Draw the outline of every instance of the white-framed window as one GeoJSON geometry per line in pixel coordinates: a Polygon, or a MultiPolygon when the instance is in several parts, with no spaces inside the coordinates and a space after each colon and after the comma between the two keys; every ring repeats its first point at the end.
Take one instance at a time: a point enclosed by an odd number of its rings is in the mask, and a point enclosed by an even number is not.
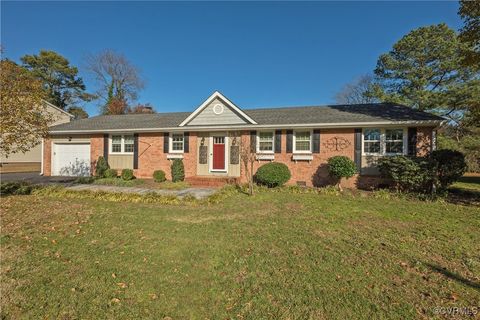
{"type": "Polygon", "coordinates": [[[385,132],[385,153],[388,154],[403,154],[404,150],[404,144],[403,129],[386,129],[385,132]]]}
{"type": "Polygon", "coordinates": [[[293,141],[293,152],[296,153],[311,153],[312,141],[311,142],[312,136],[312,135],[311,131],[307,130],[303,130],[301,131],[296,131],[294,132],[293,141]]]}
{"type": "Polygon", "coordinates": [[[381,130],[378,128],[371,128],[367,129],[364,129],[364,153],[367,154],[380,154],[381,152],[381,130]]]}
{"type": "Polygon", "coordinates": [[[134,139],[133,135],[132,135],[115,134],[110,136],[110,153],[113,154],[133,154],[134,144],[134,139]]]}
{"type": "Polygon", "coordinates": [[[275,136],[274,131],[262,131],[258,133],[257,138],[257,152],[260,153],[273,153],[274,151],[274,138],[275,136]]]}
{"type": "Polygon", "coordinates": [[[363,155],[397,155],[406,154],[407,136],[405,128],[365,128],[363,131],[363,155]]]}
{"type": "Polygon", "coordinates": [[[183,153],[184,151],[184,134],[182,133],[170,133],[169,137],[169,141],[170,145],[169,148],[169,152],[174,153],[183,153]]]}

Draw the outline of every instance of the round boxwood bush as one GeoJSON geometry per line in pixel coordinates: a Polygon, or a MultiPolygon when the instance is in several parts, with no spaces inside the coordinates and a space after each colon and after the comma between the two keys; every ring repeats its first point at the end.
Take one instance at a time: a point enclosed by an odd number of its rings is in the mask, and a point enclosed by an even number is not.
{"type": "Polygon", "coordinates": [[[328,159],[328,170],[330,176],[337,180],[338,189],[343,190],[340,183],[342,178],[349,178],[356,174],[357,171],[355,163],[349,158],[345,156],[335,156],[328,159]]]}
{"type": "Polygon", "coordinates": [[[121,174],[121,178],[124,180],[128,181],[129,180],[135,179],[135,177],[132,169],[123,169],[121,174]]]}
{"type": "Polygon", "coordinates": [[[440,189],[444,190],[450,185],[458,180],[465,173],[467,166],[464,155],[461,152],[453,150],[446,149],[442,150],[438,150],[431,152],[429,157],[433,165],[436,175],[437,182],[440,189]]]}
{"type": "Polygon", "coordinates": [[[271,188],[281,186],[285,184],[291,177],[290,171],[287,165],[282,163],[272,162],[263,165],[258,169],[255,175],[255,181],[259,184],[264,185],[271,188]]]}
{"type": "Polygon", "coordinates": [[[118,175],[117,170],[113,169],[107,169],[104,174],[104,177],[107,178],[117,178],[118,175]]]}
{"type": "Polygon", "coordinates": [[[182,160],[180,159],[175,159],[172,164],[171,166],[171,170],[172,180],[174,182],[183,181],[185,177],[184,165],[182,160]]]}
{"type": "Polygon", "coordinates": [[[162,170],[155,170],[153,174],[153,178],[155,182],[162,182],[166,181],[166,175],[164,171],[162,170]]]}

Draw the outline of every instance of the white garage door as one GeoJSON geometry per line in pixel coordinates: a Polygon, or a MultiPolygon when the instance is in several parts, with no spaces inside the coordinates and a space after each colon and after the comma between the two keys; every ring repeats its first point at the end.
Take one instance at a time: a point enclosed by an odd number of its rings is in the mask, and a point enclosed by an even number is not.
{"type": "Polygon", "coordinates": [[[54,144],[53,153],[53,171],[52,175],[61,176],[90,176],[90,144],[85,143],[77,144],[54,144]]]}

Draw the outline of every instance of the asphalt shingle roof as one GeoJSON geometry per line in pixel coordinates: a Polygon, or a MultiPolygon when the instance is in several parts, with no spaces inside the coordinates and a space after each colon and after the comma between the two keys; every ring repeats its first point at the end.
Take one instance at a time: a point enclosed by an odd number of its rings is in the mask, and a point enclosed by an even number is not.
{"type": "MultiPolygon", "coordinates": [[[[251,109],[243,109],[243,111],[260,125],[318,124],[341,123],[360,123],[395,121],[422,121],[429,120],[440,121],[445,119],[435,115],[410,108],[405,106],[388,103],[376,103],[374,104],[342,105],[310,106],[251,109]]],[[[173,113],[140,114],[118,115],[109,115],[99,116],[58,125],[51,128],[54,132],[67,131],[76,131],[124,129],[173,128],[177,126],[192,113],[190,112],[177,112],[173,113]]]]}

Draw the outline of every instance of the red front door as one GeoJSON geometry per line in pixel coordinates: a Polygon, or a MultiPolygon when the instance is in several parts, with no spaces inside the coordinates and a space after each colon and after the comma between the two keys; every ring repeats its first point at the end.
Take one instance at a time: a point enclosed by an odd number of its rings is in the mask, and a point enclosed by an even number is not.
{"type": "Polygon", "coordinates": [[[213,137],[213,162],[212,169],[215,170],[225,170],[225,137],[213,137]]]}

